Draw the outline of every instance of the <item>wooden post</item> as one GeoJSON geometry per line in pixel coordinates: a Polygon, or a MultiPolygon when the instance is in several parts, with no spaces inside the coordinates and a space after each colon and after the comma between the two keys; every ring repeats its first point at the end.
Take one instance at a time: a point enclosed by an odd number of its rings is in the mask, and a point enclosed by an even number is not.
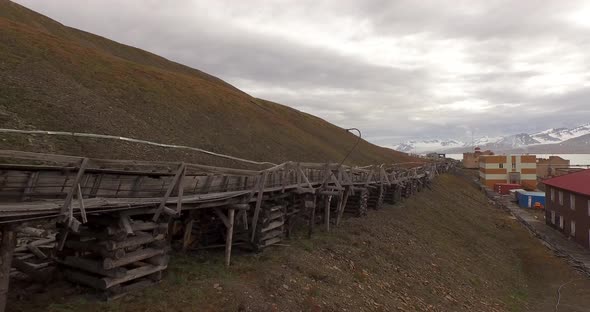
{"type": "Polygon", "coordinates": [[[229,226],[227,228],[226,240],[225,253],[225,265],[229,267],[231,258],[231,252],[233,236],[234,221],[235,213],[235,209],[233,208],[229,208],[228,215],[229,222],[229,226]]]}
{"type": "Polygon", "coordinates": [[[315,223],[315,215],[317,196],[315,195],[313,195],[313,204],[311,208],[310,222],[309,226],[308,237],[311,237],[313,232],[313,230],[315,223]]]}
{"type": "Polygon", "coordinates": [[[77,187],[81,179],[85,172],[85,170],[88,164],[89,160],[88,158],[83,158],[75,178],[74,179],[72,186],[67,195],[64,201],[64,204],[61,212],[67,217],[66,220],[72,217],[72,212],[70,208],[71,206],[72,199],[74,195],[77,191],[77,187]]]}
{"type": "Polygon", "coordinates": [[[258,191],[256,203],[255,208],[253,215],[251,228],[252,228],[251,242],[254,242],[255,237],[256,233],[257,224],[261,207],[264,192],[266,180],[268,175],[268,171],[264,171],[264,172],[260,178],[260,183],[258,186],[258,191]]]}
{"type": "Polygon", "coordinates": [[[345,209],[346,201],[349,195],[349,191],[350,187],[345,187],[345,191],[344,192],[340,192],[340,194],[338,198],[338,204],[336,220],[336,226],[339,226],[341,221],[344,209],[345,209]]]}
{"type": "Polygon", "coordinates": [[[191,238],[194,220],[191,214],[190,219],[185,226],[183,238],[182,251],[185,252],[188,248],[191,243],[191,238]]]}
{"type": "Polygon", "coordinates": [[[82,219],[82,223],[86,223],[88,222],[83,197],[80,184],[78,184],[77,187],[77,195],[80,207],[80,211],[82,219]]]}
{"type": "Polygon", "coordinates": [[[1,230],[2,232],[2,236],[0,246],[0,312],[4,312],[6,307],[7,299],[7,295],[9,287],[10,272],[14,250],[16,243],[16,233],[12,226],[3,226],[1,230]]]}
{"type": "Polygon", "coordinates": [[[325,228],[328,233],[330,230],[330,207],[331,195],[325,195],[325,209],[324,213],[325,223],[325,228]]]}
{"type": "Polygon", "coordinates": [[[167,201],[175,187],[177,187],[182,175],[183,175],[186,166],[184,162],[182,162],[179,166],[166,191],[164,196],[161,201],[152,219],[155,222],[157,222],[160,216],[160,214],[166,209],[164,209],[167,201]]]}

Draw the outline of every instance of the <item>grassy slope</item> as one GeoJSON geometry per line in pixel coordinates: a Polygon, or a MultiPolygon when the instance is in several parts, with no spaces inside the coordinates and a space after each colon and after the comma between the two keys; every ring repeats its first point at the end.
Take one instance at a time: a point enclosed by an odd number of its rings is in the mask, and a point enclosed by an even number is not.
{"type": "MultiPolygon", "coordinates": [[[[281,105],[254,98],[217,78],[197,70],[169,61],[153,54],[62,25],[48,18],[8,1],[0,0],[0,99],[0,125],[11,128],[76,131],[129,136],[160,142],[188,145],[247,158],[279,162],[289,160],[314,161],[339,161],[355,142],[356,138],[342,129],[318,118],[281,105]]],[[[96,156],[150,159],[181,159],[225,165],[229,163],[199,155],[153,149],[131,144],[96,142],[87,140],[57,139],[53,137],[25,137],[21,135],[2,135],[0,147],[96,156]]],[[[351,162],[358,164],[378,163],[411,160],[407,155],[363,142],[351,157],[351,162]]]]}
{"type": "MultiPolygon", "coordinates": [[[[108,304],[97,304],[80,296],[63,298],[51,294],[37,295],[38,300],[18,302],[11,307],[16,311],[246,311],[552,311],[558,286],[570,280],[580,278],[563,260],[555,257],[506,213],[490,206],[486,198],[464,179],[447,174],[438,178],[432,190],[427,190],[402,204],[371,212],[367,218],[346,220],[342,227],[328,234],[319,233],[311,239],[292,240],[289,247],[274,247],[258,255],[248,254],[234,256],[232,267],[226,271],[222,264],[222,255],[217,253],[175,256],[168,276],[160,287],[147,290],[142,294],[108,304]]],[[[590,304],[590,280],[580,279],[562,289],[561,311],[581,311],[590,304]]]]}

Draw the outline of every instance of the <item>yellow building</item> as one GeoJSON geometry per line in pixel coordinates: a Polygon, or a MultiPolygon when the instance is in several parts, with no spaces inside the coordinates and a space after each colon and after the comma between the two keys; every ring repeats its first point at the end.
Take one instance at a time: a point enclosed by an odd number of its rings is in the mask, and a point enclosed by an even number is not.
{"type": "Polygon", "coordinates": [[[537,184],[536,155],[481,155],[479,158],[480,181],[487,187],[493,189],[496,183],[510,183],[519,184],[526,188],[535,189],[537,184]]]}

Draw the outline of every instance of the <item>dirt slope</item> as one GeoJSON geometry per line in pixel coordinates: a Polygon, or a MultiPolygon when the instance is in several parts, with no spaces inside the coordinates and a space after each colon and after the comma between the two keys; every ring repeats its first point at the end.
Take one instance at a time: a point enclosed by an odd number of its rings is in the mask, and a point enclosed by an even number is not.
{"type": "MultiPolygon", "coordinates": [[[[9,1],[0,0],[0,126],[8,128],[74,131],[127,136],[159,142],[193,146],[246,158],[278,162],[289,160],[310,161],[340,161],[355,142],[355,136],[321,119],[282,105],[254,98],[217,78],[197,70],[175,63],[153,54],[94,35],[64,26],[48,18],[9,1]]],[[[8,148],[61,153],[91,155],[95,157],[114,157],[168,160],[180,159],[217,164],[228,164],[203,156],[179,152],[174,152],[128,144],[99,141],[49,138],[17,135],[1,135],[0,148],[8,148]]],[[[379,163],[411,160],[406,154],[375,146],[363,141],[351,158],[351,163],[362,164],[379,163]]]]}
{"type": "Polygon", "coordinates": [[[563,288],[559,311],[586,311],[590,303],[590,282],[574,271],[561,259],[553,255],[506,213],[490,206],[486,198],[465,179],[445,174],[437,179],[432,190],[426,190],[402,204],[371,212],[367,218],[346,220],[343,226],[328,234],[320,233],[311,239],[302,238],[288,242],[290,246],[267,249],[261,254],[237,254],[230,269],[224,269],[222,255],[215,252],[175,256],[168,276],[160,287],[108,304],[95,302],[84,296],[63,296],[50,292],[33,295],[27,289],[22,300],[13,304],[13,311],[297,311],[554,311],[557,288],[565,282],[574,281],[563,288]]]}

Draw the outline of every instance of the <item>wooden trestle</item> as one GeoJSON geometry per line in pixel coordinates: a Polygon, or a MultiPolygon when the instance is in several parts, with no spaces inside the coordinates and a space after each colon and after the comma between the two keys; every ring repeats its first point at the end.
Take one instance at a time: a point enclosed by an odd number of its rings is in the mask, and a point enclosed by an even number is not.
{"type": "MultiPolygon", "coordinates": [[[[449,169],[452,164],[444,162],[430,163],[409,169],[397,167],[373,166],[360,168],[330,164],[287,162],[264,170],[247,170],[215,167],[184,163],[97,159],[1,150],[0,155],[0,224],[2,231],[0,251],[0,311],[3,311],[15,241],[15,226],[34,220],[56,220],[58,232],[55,239],[55,260],[68,280],[103,291],[107,298],[115,298],[127,292],[157,283],[167,267],[171,245],[179,250],[195,250],[207,248],[225,247],[226,265],[230,265],[232,245],[258,250],[280,242],[291,234],[297,224],[306,226],[310,235],[320,226],[327,231],[340,224],[344,215],[360,217],[366,214],[368,209],[379,209],[383,202],[394,203],[428,185],[435,174],[449,169]]],[[[34,264],[18,259],[21,268],[34,264]]]]}

